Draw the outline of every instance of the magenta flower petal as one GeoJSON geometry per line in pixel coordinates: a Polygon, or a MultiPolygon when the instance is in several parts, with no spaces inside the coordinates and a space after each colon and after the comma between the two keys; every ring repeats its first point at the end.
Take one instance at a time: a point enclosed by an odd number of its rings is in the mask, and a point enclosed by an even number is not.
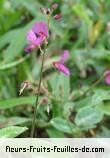
{"type": "Polygon", "coordinates": [[[39,45],[44,41],[45,37],[45,36],[42,35],[37,38],[35,34],[32,29],[28,31],[27,36],[27,40],[33,44],[37,46],[39,45]]]}
{"type": "Polygon", "coordinates": [[[105,73],[105,80],[108,85],[110,85],[110,70],[107,70],[105,73]]]}
{"type": "Polygon", "coordinates": [[[39,39],[38,37],[34,43],[36,46],[40,45],[45,39],[45,37],[43,36],[39,36],[39,39]]]}
{"type": "Polygon", "coordinates": [[[67,76],[70,75],[70,71],[69,70],[66,66],[59,62],[53,62],[53,65],[61,72],[67,76]]]}
{"type": "Polygon", "coordinates": [[[64,64],[64,63],[69,57],[69,51],[68,50],[64,50],[63,54],[60,59],[61,60],[53,62],[54,67],[55,67],[61,72],[68,76],[70,75],[70,71],[69,70],[64,64]]]}
{"type": "Polygon", "coordinates": [[[36,40],[37,39],[35,34],[32,29],[30,29],[27,34],[27,40],[32,43],[34,43],[36,40]]]}
{"type": "Polygon", "coordinates": [[[48,28],[45,22],[36,22],[33,27],[34,28],[32,28],[34,32],[38,35],[42,35],[47,36],[49,35],[48,30],[48,28]]]}
{"type": "Polygon", "coordinates": [[[29,53],[30,52],[37,46],[32,44],[30,45],[29,45],[25,48],[25,52],[29,53]]]}
{"type": "Polygon", "coordinates": [[[32,28],[32,29],[29,30],[27,34],[27,39],[29,42],[28,48],[27,46],[25,49],[25,51],[28,52],[32,51],[33,49],[39,45],[41,45],[46,38],[49,34],[48,32],[48,28],[46,24],[47,23],[41,22],[36,22],[32,28]]]}
{"type": "Polygon", "coordinates": [[[64,63],[69,57],[69,51],[68,50],[64,50],[63,54],[60,59],[60,63],[64,63]]]}

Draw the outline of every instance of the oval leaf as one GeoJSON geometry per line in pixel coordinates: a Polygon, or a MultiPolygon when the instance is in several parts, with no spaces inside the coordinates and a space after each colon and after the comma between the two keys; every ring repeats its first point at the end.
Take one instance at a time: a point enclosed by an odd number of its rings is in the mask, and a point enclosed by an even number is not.
{"type": "Polygon", "coordinates": [[[66,120],[62,119],[64,118],[57,117],[51,120],[51,122],[52,126],[56,128],[56,129],[65,133],[72,134],[76,129],[75,125],[71,123],[66,120]]]}
{"type": "Polygon", "coordinates": [[[87,108],[83,108],[80,110],[79,111],[76,116],[75,121],[75,123],[79,126],[85,126],[89,125],[89,126],[100,122],[102,120],[103,116],[103,114],[100,110],[91,108],[92,107],[85,107],[87,108]]]}
{"type": "Polygon", "coordinates": [[[2,128],[0,131],[0,138],[13,138],[19,135],[28,129],[27,127],[23,127],[11,126],[12,127],[2,128]]]}

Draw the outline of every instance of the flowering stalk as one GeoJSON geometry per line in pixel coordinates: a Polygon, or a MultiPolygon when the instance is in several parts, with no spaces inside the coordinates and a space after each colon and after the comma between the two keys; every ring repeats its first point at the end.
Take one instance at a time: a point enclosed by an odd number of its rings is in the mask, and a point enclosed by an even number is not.
{"type": "Polygon", "coordinates": [[[33,138],[34,136],[35,126],[36,122],[35,124],[36,120],[36,117],[38,106],[39,97],[40,93],[40,89],[42,80],[43,72],[44,60],[46,49],[46,41],[45,44],[44,51],[42,51],[42,61],[41,65],[40,78],[38,86],[38,89],[35,103],[34,111],[32,124],[30,137],[33,138]]]}
{"type": "MultiPolygon", "coordinates": [[[[28,44],[25,49],[25,52],[29,53],[36,49],[38,47],[40,49],[42,56],[42,60],[40,73],[40,77],[39,81],[37,94],[34,108],[34,112],[33,117],[31,130],[30,137],[34,137],[35,126],[36,122],[36,116],[38,108],[40,91],[42,79],[43,74],[44,60],[45,55],[46,51],[47,40],[49,36],[49,30],[48,32],[49,27],[49,23],[50,17],[53,12],[58,6],[57,4],[53,4],[51,8],[41,8],[41,11],[42,13],[47,15],[47,26],[45,22],[36,22],[33,26],[28,32],[27,35],[28,44]],[[41,44],[44,43],[44,50],[41,49],[41,44]]],[[[69,70],[68,70],[65,65],[64,67],[64,62],[68,56],[68,52],[66,51],[60,61],[56,62],[54,62],[55,67],[59,69],[62,72],[67,75],[69,74],[69,70]]],[[[21,92],[23,91],[25,87],[24,86],[21,92]]],[[[26,87],[26,84],[25,85],[26,87]]]]}

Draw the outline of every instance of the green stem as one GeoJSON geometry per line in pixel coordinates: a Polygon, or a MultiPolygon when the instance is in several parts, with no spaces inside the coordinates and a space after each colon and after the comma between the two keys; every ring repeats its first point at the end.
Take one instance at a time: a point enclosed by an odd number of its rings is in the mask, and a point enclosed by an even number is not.
{"type": "Polygon", "coordinates": [[[46,46],[45,45],[44,51],[42,55],[42,61],[40,75],[40,80],[39,81],[37,94],[36,99],[34,110],[33,118],[32,123],[31,132],[30,137],[33,138],[34,136],[35,126],[36,122],[35,124],[36,120],[36,116],[38,107],[39,96],[40,94],[40,90],[42,79],[43,73],[44,59],[46,50],[46,46]]]}
{"type": "Polygon", "coordinates": [[[48,20],[47,23],[49,29],[50,19],[50,14],[48,17],[48,20]]]}
{"type": "Polygon", "coordinates": [[[104,76],[103,74],[102,76],[91,85],[90,88],[89,88],[81,95],[73,99],[74,100],[76,101],[77,100],[81,98],[87,94],[90,90],[100,83],[104,76]]]}

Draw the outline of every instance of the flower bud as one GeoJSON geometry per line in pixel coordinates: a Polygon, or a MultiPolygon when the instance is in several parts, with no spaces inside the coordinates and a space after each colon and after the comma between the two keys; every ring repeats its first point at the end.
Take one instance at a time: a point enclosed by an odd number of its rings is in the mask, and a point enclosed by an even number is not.
{"type": "Polygon", "coordinates": [[[55,20],[60,20],[62,16],[60,15],[62,14],[56,14],[54,17],[55,20]]]}
{"type": "Polygon", "coordinates": [[[43,98],[41,103],[44,104],[48,104],[48,99],[49,98],[45,97],[43,98]]]}
{"type": "Polygon", "coordinates": [[[46,14],[47,14],[47,9],[45,8],[40,8],[41,12],[41,13],[46,14]]]}
{"type": "Polygon", "coordinates": [[[105,74],[104,72],[105,81],[109,86],[110,84],[110,70],[106,70],[105,74]]]}
{"type": "Polygon", "coordinates": [[[51,6],[51,10],[53,11],[57,9],[58,5],[59,4],[55,3],[51,6]]]}
{"type": "Polygon", "coordinates": [[[50,8],[47,8],[46,14],[50,14],[51,12],[50,8]]]}
{"type": "Polygon", "coordinates": [[[30,89],[31,87],[31,83],[27,80],[26,80],[22,82],[20,86],[19,95],[21,95],[23,93],[24,89],[30,89]]]}

